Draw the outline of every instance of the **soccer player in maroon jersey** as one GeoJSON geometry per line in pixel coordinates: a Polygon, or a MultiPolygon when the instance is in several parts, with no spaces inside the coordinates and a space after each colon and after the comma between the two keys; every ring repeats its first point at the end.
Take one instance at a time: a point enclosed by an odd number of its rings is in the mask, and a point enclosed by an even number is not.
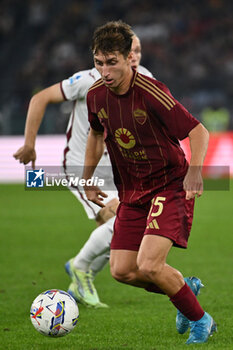
{"type": "MultiPolygon", "coordinates": [[[[172,246],[186,248],[193,217],[194,198],[201,196],[203,189],[201,170],[208,144],[208,132],[171,94],[168,88],[162,83],[138,73],[130,65],[131,55],[130,51],[133,33],[130,27],[122,21],[108,23],[96,29],[93,37],[92,46],[95,66],[102,77],[89,90],[87,97],[90,129],[86,150],[84,178],[90,179],[102,153],[104,140],[107,146],[113,168],[115,183],[119,192],[120,204],[118,208],[111,248],[110,266],[113,277],[118,281],[146,289],[151,292],[166,294],[178,310],[176,324],[179,333],[184,333],[190,327],[190,335],[186,344],[206,342],[216,329],[216,325],[213,319],[201,306],[197,300],[198,279],[192,281],[184,279],[181,273],[166,263],[167,256],[172,246]],[[192,156],[189,165],[178,141],[189,137],[192,156]]],[[[99,187],[86,187],[85,191],[89,200],[103,207],[102,200],[106,195],[99,187]]]]}

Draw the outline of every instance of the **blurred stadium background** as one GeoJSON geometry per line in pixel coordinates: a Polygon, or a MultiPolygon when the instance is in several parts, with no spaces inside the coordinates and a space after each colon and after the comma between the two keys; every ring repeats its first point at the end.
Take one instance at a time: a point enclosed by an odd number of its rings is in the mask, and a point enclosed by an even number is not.
{"type": "MultiPolygon", "coordinates": [[[[23,1],[11,0],[2,0],[0,6],[0,127],[1,165],[0,181],[9,181],[22,180],[23,168],[11,156],[22,143],[26,114],[29,101],[34,93],[71,75],[77,71],[93,67],[92,56],[89,46],[92,34],[95,27],[109,20],[121,19],[129,23],[142,41],[142,62],[154,75],[157,79],[163,81],[170,89],[173,95],[179,100],[200,120],[217,136],[211,143],[214,148],[208,158],[215,160],[209,164],[230,165],[233,152],[233,44],[232,40],[233,26],[232,16],[233,10],[233,2],[229,0],[191,0],[187,1],[173,0],[127,0],[123,1],[91,0],[27,0],[23,1]]],[[[68,101],[60,105],[49,106],[40,129],[40,136],[37,143],[38,159],[37,164],[59,164],[65,140],[64,135],[72,106],[68,101]],[[56,135],[51,143],[51,134],[56,135]]]]}
{"type": "MultiPolygon", "coordinates": [[[[60,288],[65,290],[70,282],[63,270],[64,263],[80,249],[94,227],[94,223],[87,219],[82,207],[69,191],[24,191],[24,167],[13,159],[13,154],[23,143],[23,133],[29,100],[35,92],[70,76],[75,72],[93,66],[92,57],[89,47],[93,29],[109,20],[122,19],[130,24],[141,39],[143,56],[142,63],[160,80],[167,84],[173,95],[183,103],[212,132],[206,160],[207,165],[228,166],[233,177],[233,23],[232,19],[233,5],[232,0],[125,0],[119,1],[95,0],[0,0],[0,238],[1,283],[0,288],[0,349],[9,350],[74,350],[78,349],[139,350],[183,350],[185,338],[177,336],[174,325],[175,312],[161,295],[155,304],[153,293],[144,294],[143,290],[121,285],[111,278],[108,268],[98,275],[95,283],[102,300],[112,307],[94,312],[80,305],[80,324],[72,334],[53,342],[48,338],[35,333],[29,320],[29,311],[32,300],[43,290],[50,288],[60,288]]],[[[187,276],[194,273],[202,279],[206,287],[200,296],[200,301],[214,317],[219,327],[219,333],[199,349],[220,350],[231,350],[233,342],[232,333],[232,292],[233,288],[232,271],[233,222],[232,213],[232,179],[230,191],[208,191],[199,199],[195,209],[197,219],[194,223],[188,251],[174,249],[169,257],[169,263],[179,269],[187,276]]],[[[65,131],[72,105],[67,102],[48,107],[36,144],[37,154],[37,165],[59,165],[65,141],[65,131]]],[[[189,153],[187,139],[181,142],[187,154],[189,153]]]]}

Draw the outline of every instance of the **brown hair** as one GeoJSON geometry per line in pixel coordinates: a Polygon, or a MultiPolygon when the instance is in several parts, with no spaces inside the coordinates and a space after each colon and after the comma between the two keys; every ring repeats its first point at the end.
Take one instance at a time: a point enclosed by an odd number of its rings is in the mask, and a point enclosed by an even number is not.
{"type": "Polygon", "coordinates": [[[95,30],[92,40],[91,50],[95,54],[100,50],[103,54],[112,53],[118,51],[126,58],[131,50],[132,40],[134,33],[129,25],[120,20],[116,21],[107,22],[106,24],[99,27],[95,30]]]}

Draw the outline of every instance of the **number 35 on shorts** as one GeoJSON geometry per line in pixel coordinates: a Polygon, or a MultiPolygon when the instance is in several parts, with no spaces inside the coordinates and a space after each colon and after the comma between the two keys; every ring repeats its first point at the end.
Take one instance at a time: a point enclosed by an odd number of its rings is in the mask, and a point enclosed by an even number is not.
{"type": "Polygon", "coordinates": [[[147,219],[148,220],[152,220],[148,223],[147,228],[155,229],[159,229],[159,227],[158,222],[156,218],[160,216],[162,214],[164,207],[164,202],[166,199],[166,197],[163,197],[160,196],[153,198],[151,202],[152,202],[149,213],[147,219]]]}

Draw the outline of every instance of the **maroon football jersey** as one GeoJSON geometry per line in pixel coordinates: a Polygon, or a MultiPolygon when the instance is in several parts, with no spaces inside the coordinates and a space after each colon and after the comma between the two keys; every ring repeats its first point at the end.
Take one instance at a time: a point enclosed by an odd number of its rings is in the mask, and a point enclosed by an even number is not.
{"type": "Polygon", "coordinates": [[[184,139],[199,122],[172,96],[168,88],[161,82],[138,73],[134,71],[129,91],[123,95],[116,95],[99,80],[90,88],[87,97],[87,101],[90,125],[95,130],[104,132],[104,137],[113,167],[114,180],[119,192],[119,197],[122,202],[140,205],[152,199],[157,192],[181,186],[188,167],[187,161],[178,141],[184,139]]]}

